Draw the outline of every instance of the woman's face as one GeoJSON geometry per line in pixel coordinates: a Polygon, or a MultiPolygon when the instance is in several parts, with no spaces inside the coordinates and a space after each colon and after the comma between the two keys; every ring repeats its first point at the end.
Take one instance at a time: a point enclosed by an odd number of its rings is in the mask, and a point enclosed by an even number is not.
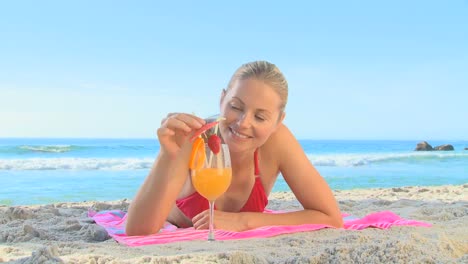
{"type": "Polygon", "coordinates": [[[279,96],[273,88],[261,81],[254,79],[244,80],[236,81],[228,91],[224,92],[221,98],[221,109],[220,114],[227,119],[220,123],[220,132],[224,141],[232,152],[239,152],[253,150],[264,144],[271,134],[275,131],[277,127],[283,119],[284,113],[279,119],[281,100],[279,96]]]}

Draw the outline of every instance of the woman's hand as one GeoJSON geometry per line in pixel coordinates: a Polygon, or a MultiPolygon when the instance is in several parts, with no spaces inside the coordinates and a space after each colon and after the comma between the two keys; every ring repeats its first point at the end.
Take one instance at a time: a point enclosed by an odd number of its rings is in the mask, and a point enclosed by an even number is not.
{"type": "Polygon", "coordinates": [[[177,155],[184,143],[188,142],[189,138],[193,131],[201,127],[206,122],[201,118],[190,114],[180,113],[169,113],[166,118],[161,121],[161,127],[157,131],[158,138],[161,146],[161,150],[166,152],[173,157],[177,155]]]}
{"type": "MultiPolygon", "coordinates": [[[[238,232],[247,230],[247,226],[242,216],[243,213],[238,213],[226,212],[214,210],[214,228],[224,230],[230,231],[234,231],[238,232]]],[[[197,215],[192,219],[193,227],[198,230],[203,229],[209,229],[209,210],[205,210],[197,215]]]]}

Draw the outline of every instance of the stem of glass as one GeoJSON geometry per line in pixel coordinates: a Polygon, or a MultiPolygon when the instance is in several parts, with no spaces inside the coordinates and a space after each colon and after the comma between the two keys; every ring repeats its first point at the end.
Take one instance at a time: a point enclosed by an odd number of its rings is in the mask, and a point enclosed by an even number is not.
{"type": "Polygon", "coordinates": [[[214,216],[214,205],[215,201],[209,201],[209,228],[208,241],[215,241],[214,230],[214,226],[213,222],[214,216]]]}

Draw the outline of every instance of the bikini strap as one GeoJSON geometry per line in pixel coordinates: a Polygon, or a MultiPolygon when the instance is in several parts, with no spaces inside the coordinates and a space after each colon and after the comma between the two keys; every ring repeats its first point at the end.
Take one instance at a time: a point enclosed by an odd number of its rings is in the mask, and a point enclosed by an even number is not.
{"type": "Polygon", "coordinates": [[[259,165],[258,154],[258,149],[256,149],[254,153],[254,172],[256,176],[260,175],[259,165]]]}

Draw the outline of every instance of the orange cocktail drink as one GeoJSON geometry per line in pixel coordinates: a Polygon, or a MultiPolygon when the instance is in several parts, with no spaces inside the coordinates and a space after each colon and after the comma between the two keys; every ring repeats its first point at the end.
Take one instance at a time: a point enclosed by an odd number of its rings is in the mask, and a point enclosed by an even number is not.
{"type": "Polygon", "coordinates": [[[221,138],[217,135],[218,129],[218,122],[224,119],[220,117],[217,121],[204,125],[200,130],[196,131],[192,138],[193,142],[192,149],[190,156],[189,165],[192,183],[197,192],[208,200],[209,204],[209,226],[208,241],[215,241],[213,220],[214,216],[214,208],[215,200],[223,194],[230,186],[232,175],[230,155],[229,149],[227,145],[222,143],[221,138]],[[214,132],[209,134],[208,130],[214,127],[214,132]]]}
{"type": "Polygon", "coordinates": [[[198,170],[194,170],[192,176],[192,182],[196,190],[204,197],[209,201],[214,201],[227,190],[231,182],[232,174],[231,168],[203,168],[198,170]]]}

